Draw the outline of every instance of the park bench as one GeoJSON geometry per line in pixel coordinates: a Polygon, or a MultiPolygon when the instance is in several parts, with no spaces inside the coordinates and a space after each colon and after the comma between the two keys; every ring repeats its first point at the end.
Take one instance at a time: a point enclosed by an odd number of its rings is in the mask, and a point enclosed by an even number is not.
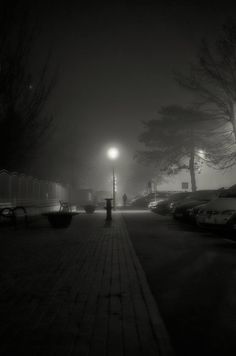
{"type": "MultiPolygon", "coordinates": [[[[29,216],[33,217],[31,215],[32,211],[31,210],[38,207],[34,205],[29,205],[25,206],[21,205],[14,205],[10,202],[6,202],[4,203],[0,203],[0,223],[9,223],[16,228],[19,222],[23,220],[25,226],[28,226],[29,222],[29,216]]],[[[69,226],[73,215],[78,214],[75,212],[73,212],[69,203],[61,200],[59,202],[59,211],[54,211],[46,212],[41,215],[47,216],[49,221],[53,225],[60,225],[61,228],[65,225],[69,226]]]]}
{"type": "Polygon", "coordinates": [[[65,202],[61,200],[59,200],[60,206],[59,211],[71,212],[71,207],[69,203],[67,202],[65,202]]]}
{"type": "Polygon", "coordinates": [[[13,206],[9,203],[4,203],[6,204],[1,203],[0,206],[0,221],[10,221],[10,222],[16,229],[18,220],[23,218],[24,222],[27,227],[28,224],[28,217],[26,208],[23,206],[13,206]]]}

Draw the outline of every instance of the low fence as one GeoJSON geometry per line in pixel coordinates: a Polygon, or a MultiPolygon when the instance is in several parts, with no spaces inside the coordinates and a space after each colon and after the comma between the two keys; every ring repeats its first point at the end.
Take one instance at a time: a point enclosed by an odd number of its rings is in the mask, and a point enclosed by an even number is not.
{"type": "Polygon", "coordinates": [[[59,206],[59,200],[65,201],[69,201],[69,186],[65,186],[59,183],[51,182],[37,179],[33,177],[13,172],[14,173],[9,172],[5,170],[0,170],[0,206],[24,206],[33,209],[46,210],[50,210],[55,208],[59,206]]]}

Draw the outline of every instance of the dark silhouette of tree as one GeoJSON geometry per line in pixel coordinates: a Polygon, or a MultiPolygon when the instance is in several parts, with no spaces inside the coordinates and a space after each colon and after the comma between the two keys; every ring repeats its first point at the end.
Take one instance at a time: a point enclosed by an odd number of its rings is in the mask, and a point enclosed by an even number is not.
{"type": "Polygon", "coordinates": [[[32,75],[33,59],[32,53],[38,33],[37,29],[31,25],[28,9],[24,9],[16,5],[15,12],[6,1],[5,5],[1,3],[0,28],[0,153],[0,168],[12,170],[24,169],[34,156],[48,134],[52,125],[52,117],[46,114],[45,108],[50,94],[55,84],[56,75],[49,76],[49,69],[50,55],[48,54],[43,65],[37,75],[32,75]]]}
{"type": "Polygon", "coordinates": [[[212,117],[218,127],[221,127],[220,132],[222,136],[221,151],[221,158],[218,154],[216,161],[220,164],[221,168],[226,168],[235,164],[236,160],[236,23],[232,20],[228,20],[223,26],[221,34],[219,38],[216,42],[215,46],[210,46],[207,41],[203,39],[196,62],[191,65],[190,71],[187,75],[179,73],[175,73],[175,77],[178,83],[183,87],[190,90],[195,94],[197,107],[207,111],[212,117]]]}
{"type": "Polygon", "coordinates": [[[211,129],[212,119],[210,115],[198,110],[173,105],[162,108],[159,113],[159,118],[154,120],[149,121],[144,124],[146,129],[140,136],[139,140],[146,146],[147,150],[138,152],[137,155],[138,160],[146,164],[154,163],[165,174],[169,175],[176,174],[183,169],[188,170],[190,174],[191,180],[192,192],[197,190],[195,172],[200,169],[202,162],[210,163],[211,157],[214,152],[215,142],[209,138],[209,133],[211,129]]]}

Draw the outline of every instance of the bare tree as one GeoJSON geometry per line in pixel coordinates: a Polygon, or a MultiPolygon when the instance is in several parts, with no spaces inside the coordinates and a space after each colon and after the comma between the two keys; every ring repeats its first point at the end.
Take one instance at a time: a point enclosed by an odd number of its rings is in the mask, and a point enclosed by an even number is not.
{"type": "Polygon", "coordinates": [[[0,149],[1,153],[0,158],[0,168],[13,169],[13,170],[20,169],[26,166],[36,153],[52,126],[52,117],[46,114],[45,106],[55,84],[55,74],[49,76],[50,59],[50,55],[47,55],[39,73],[35,77],[32,73],[32,67],[33,59],[32,52],[36,40],[37,30],[30,23],[28,9],[24,10],[17,8],[18,12],[17,16],[11,11],[6,3],[2,8],[0,23],[0,149]]]}
{"type": "Polygon", "coordinates": [[[196,106],[209,113],[215,122],[217,133],[222,138],[221,149],[221,158],[219,153],[216,158],[216,162],[223,168],[229,167],[235,164],[236,160],[236,23],[229,19],[223,26],[220,38],[216,42],[215,46],[211,47],[205,39],[202,42],[196,63],[191,65],[190,71],[187,75],[176,73],[175,77],[178,83],[183,87],[192,91],[196,96],[196,106]]]}
{"type": "Polygon", "coordinates": [[[199,169],[203,161],[209,164],[211,161],[211,156],[216,153],[212,151],[216,143],[209,139],[209,132],[211,132],[211,126],[212,120],[210,115],[198,110],[191,108],[185,108],[175,105],[171,106],[164,107],[159,111],[160,116],[158,119],[149,121],[145,123],[145,132],[140,135],[139,140],[146,146],[147,150],[137,152],[137,159],[142,162],[147,164],[154,163],[166,175],[176,174],[182,169],[189,171],[191,180],[192,192],[197,190],[195,171],[199,169]]]}

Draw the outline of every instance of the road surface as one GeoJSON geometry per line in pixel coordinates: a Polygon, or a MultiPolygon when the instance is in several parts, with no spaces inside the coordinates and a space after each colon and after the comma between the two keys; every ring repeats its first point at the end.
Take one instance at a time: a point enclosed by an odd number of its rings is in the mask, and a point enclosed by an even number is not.
{"type": "Polygon", "coordinates": [[[218,355],[231,356],[236,354],[236,242],[225,235],[202,231],[193,227],[173,220],[169,217],[162,217],[147,211],[123,213],[134,247],[147,276],[152,291],[170,336],[171,341],[177,355],[181,356],[218,355]]]}

